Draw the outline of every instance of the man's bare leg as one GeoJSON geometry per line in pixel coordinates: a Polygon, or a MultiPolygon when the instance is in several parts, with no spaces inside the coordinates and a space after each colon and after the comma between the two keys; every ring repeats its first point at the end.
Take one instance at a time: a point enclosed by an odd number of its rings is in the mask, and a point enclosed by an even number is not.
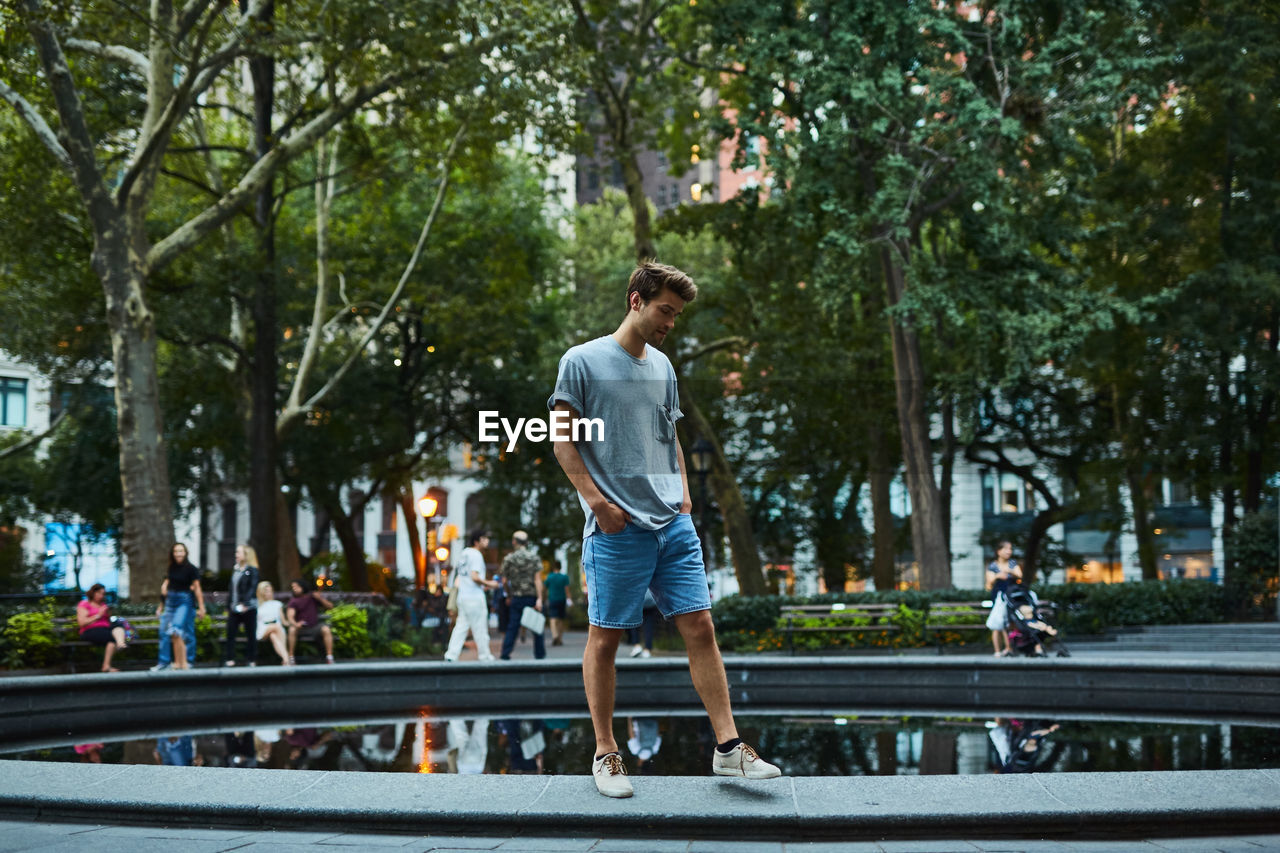
{"type": "Polygon", "coordinates": [[[724,743],[738,736],[732,712],[726,673],[716,639],[710,611],[704,610],[675,616],[674,621],[686,645],[693,684],[707,711],[718,743],[724,743]]]}
{"type": "Polygon", "coordinates": [[[610,629],[590,625],[583,660],[583,674],[586,693],[596,740],[596,755],[601,756],[619,750],[613,732],[613,714],[615,702],[616,680],[615,660],[618,646],[623,633],[622,629],[610,629]]]}

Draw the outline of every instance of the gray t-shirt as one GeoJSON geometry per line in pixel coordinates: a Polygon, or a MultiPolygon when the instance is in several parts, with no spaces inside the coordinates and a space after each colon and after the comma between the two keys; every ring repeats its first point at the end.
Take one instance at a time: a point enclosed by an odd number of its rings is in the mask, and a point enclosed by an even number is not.
{"type": "MultiPolygon", "coordinates": [[[[661,351],[646,345],[644,358],[635,358],[609,335],[569,349],[560,362],[555,389],[548,401],[548,409],[567,402],[581,417],[603,421],[603,441],[586,439],[599,437],[597,432],[581,434],[576,446],[592,479],[605,497],[626,511],[634,524],[644,529],[657,530],[672,522],[683,503],[683,484],[679,468],[675,424],[681,417],[676,379],[671,363],[661,351]]],[[[599,530],[594,514],[580,494],[578,498],[586,516],[584,538],[599,530]]]]}

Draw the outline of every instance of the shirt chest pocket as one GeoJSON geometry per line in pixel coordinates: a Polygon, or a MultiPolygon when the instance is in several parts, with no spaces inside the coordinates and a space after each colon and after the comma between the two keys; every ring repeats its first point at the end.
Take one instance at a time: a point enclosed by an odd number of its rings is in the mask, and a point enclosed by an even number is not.
{"type": "Polygon", "coordinates": [[[670,409],[665,404],[658,404],[654,411],[654,423],[655,435],[658,440],[665,443],[673,443],[676,438],[675,420],[670,409]]]}

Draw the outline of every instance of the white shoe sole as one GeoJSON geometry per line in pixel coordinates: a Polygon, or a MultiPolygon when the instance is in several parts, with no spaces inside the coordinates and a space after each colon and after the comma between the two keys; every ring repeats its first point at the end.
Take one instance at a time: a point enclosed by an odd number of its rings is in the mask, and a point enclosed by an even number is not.
{"type": "Polygon", "coordinates": [[[713,768],[713,775],[753,780],[761,780],[781,777],[781,771],[773,773],[749,775],[732,769],[727,769],[713,768]]]}

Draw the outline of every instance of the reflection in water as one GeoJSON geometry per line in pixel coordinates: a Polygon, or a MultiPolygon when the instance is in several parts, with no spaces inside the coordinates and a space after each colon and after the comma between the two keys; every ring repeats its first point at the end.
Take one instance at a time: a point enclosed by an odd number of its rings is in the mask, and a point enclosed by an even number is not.
{"type": "Polygon", "coordinates": [[[1066,747],[1065,739],[1052,737],[1062,728],[1059,724],[1050,721],[997,718],[989,726],[988,736],[992,744],[994,755],[991,764],[993,770],[998,773],[1023,773],[1051,771],[1066,747]]]}
{"type": "Polygon", "coordinates": [[[635,758],[639,775],[653,775],[655,768],[653,761],[660,749],[662,744],[659,719],[652,717],[633,717],[628,719],[629,737],[626,745],[635,758]]]}
{"type": "MultiPolygon", "coordinates": [[[[1280,768],[1280,728],[1126,723],[1009,718],[939,718],[817,715],[809,716],[760,715],[738,718],[740,734],[794,776],[890,775],[1280,768]]],[[[140,739],[79,744],[7,754],[5,758],[121,764],[171,763],[213,766],[397,772],[585,775],[595,742],[588,719],[499,718],[435,718],[421,715],[398,721],[337,726],[315,725],[200,735],[178,734],[140,739]]],[[[715,739],[705,716],[671,717],[636,716],[618,719],[616,733],[631,774],[707,775],[715,739]]]]}

